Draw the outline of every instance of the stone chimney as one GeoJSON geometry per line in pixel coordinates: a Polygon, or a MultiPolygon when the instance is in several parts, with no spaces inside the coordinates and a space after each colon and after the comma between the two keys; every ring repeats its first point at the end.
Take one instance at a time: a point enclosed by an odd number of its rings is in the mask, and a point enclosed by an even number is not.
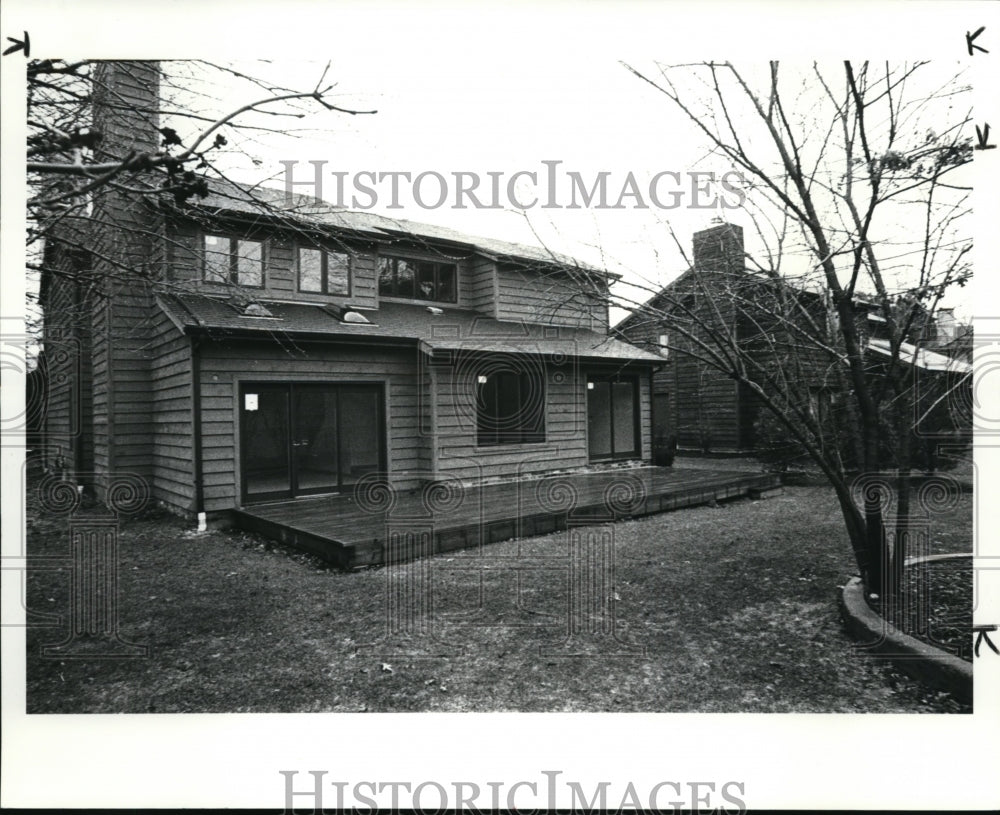
{"type": "Polygon", "coordinates": [[[693,237],[694,268],[705,271],[741,272],[745,269],[743,231],[740,226],[719,221],[708,228],[695,233],[693,237]]]}

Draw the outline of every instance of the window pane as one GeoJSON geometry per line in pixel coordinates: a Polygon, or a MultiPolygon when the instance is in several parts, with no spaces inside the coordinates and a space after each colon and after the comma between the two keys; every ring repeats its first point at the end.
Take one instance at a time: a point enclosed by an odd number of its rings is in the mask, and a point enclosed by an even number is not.
{"type": "Polygon", "coordinates": [[[337,398],[336,389],[322,386],[297,386],[293,389],[296,436],[293,440],[293,451],[298,491],[336,489],[339,478],[338,468],[339,452],[337,398]]]}
{"type": "Polygon", "coordinates": [[[610,456],[612,451],[611,446],[611,437],[610,382],[597,380],[588,383],[588,398],[587,402],[588,418],[588,432],[590,456],[596,458],[610,456]]]}
{"type": "Polygon", "coordinates": [[[509,372],[504,372],[496,376],[497,382],[497,406],[496,425],[501,443],[516,443],[521,441],[523,413],[520,389],[521,379],[519,375],[509,372]]]}
{"type": "Polygon", "coordinates": [[[440,299],[436,296],[435,275],[435,264],[428,262],[423,262],[415,264],[417,268],[417,276],[416,299],[433,300],[440,299]]]}
{"type": "Polygon", "coordinates": [[[260,241],[238,240],[237,281],[240,285],[258,287],[263,286],[262,259],[262,245],[260,241]]]}
{"type": "Polygon", "coordinates": [[[451,264],[439,264],[437,286],[437,300],[447,302],[457,302],[457,270],[455,265],[451,264]]]}
{"type": "Polygon", "coordinates": [[[525,374],[521,379],[522,440],[526,442],[537,442],[544,441],[544,426],[545,406],[543,384],[540,377],[525,374]]]}
{"type": "Polygon", "coordinates": [[[379,392],[373,388],[345,388],[340,392],[341,425],[340,432],[342,479],[344,485],[355,483],[365,474],[379,472],[381,459],[381,437],[379,425],[379,392]]]}
{"type": "Polygon", "coordinates": [[[485,382],[479,381],[477,395],[478,444],[482,445],[501,444],[512,444],[544,441],[544,418],[545,410],[543,384],[538,376],[510,371],[489,374],[485,382]]]}
{"type": "Polygon", "coordinates": [[[487,377],[485,382],[477,381],[477,418],[478,444],[483,445],[497,444],[498,439],[496,429],[496,414],[497,386],[498,378],[495,374],[487,377]]]}
{"type": "Polygon", "coordinates": [[[612,383],[613,430],[614,450],[616,456],[636,452],[635,425],[635,409],[634,386],[631,381],[612,383]]]}
{"type": "Polygon", "coordinates": [[[289,494],[290,489],[288,404],[287,391],[282,387],[256,386],[245,391],[241,420],[244,430],[243,476],[247,495],[252,496],[273,493],[289,494]]]}
{"type": "Polygon", "coordinates": [[[350,291],[350,258],[347,254],[335,252],[327,252],[327,293],[338,295],[348,295],[350,291]]]}
{"type": "Polygon", "coordinates": [[[208,282],[219,282],[224,283],[229,280],[230,272],[230,242],[229,238],[207,234],[204,238],[205,264],[204,271],[204,280],[208,282]]]}
{"type": "Polygon", "coordinates": [[[399,297],[410,298],[414,298],[414,287],[416,274],[415,263],[400,258],[397,262],[395,288],[395,295],[399,297]]]}
{"type": "Polygon", "coordinates": [[[378,260],[378,270],[379,294],[383,296],[391,296],[395,293],[394,272],[395,262],[393,258],[380,257],[378,260]]]}
{"type": "Polygon", "coordinates": [[[298,251],[299,269],[299,290],[306,292],[322,292],[322,251],[317,249],[300,247],[298,251]]]}

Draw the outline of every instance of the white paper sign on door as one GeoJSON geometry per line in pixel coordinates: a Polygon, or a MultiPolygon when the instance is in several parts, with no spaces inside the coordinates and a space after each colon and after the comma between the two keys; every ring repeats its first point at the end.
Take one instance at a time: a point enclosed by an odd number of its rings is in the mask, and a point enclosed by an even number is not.
{"type": "Polygon", "coordinates": [[[245,393],[245,411],[254,411],[258,410],[258,394],[254,393],[245,393]]]}

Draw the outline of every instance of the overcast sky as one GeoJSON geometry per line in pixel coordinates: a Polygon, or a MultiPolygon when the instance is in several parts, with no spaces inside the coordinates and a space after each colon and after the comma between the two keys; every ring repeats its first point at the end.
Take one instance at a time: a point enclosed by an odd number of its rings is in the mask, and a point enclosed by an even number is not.
{"type": "MultiPolygon", "coordinates": [[[[283,134],[263,134],[241,146],[260,165],[237,153],[219,162],[240,181],[279,183],[285,172],[281,161],[295,161],[295,181],[314,179],[313,161],[323,161],[324,198],[338,199],[337,172],[344,173],[344,204],[358,203],[382,214],[448,226],[468,233],[539,244],[604,266],[649,289],[663,285],[687,267],[667,228],[669,224],[689,252],[691,234],[719,217],[745,227],[748,252],[763,255],[746,211],[704,205],[714,200],[736,202],[719,187],[705,187],[705,176],[690,176],[691,172],[723,174],[734,167],[709,153],[705,137],[659,92],[630,73],[616,56],[571,53],[556,61],[550,53],[524,52],[485,71],[464,71],[447,49],[386,48],[364,60],[351,50],[332,59],[323,84],[336,84],[330,99],[347,109],[378,112],[353,116],[307,106],[305,119],[281,121],[283,134]],[[400,178],[399,209],[393,209],[389,181],[374,185],[378,201],[351,186],[356,173],[440,173],[450,185],[444,205],[435,206],[441,186],[433,176],[420,186],[424,207],[414,200],[409,183],[400,178]],[[648,208],[636,207],[637,198],[627,195],[621,209],[570,208],[569,172],[577,172],[588,188],[606,171],[609,204],[615,204],[632,173],[648,208]],[[467,196],[467,209],[456,208],[455,172],[473,173],[482,181],[475,195],[490,204],[490,173],[499,173],[502,210],[477,208],[467,196]],[[544,195],[551,161],[558,178],[557,208],[518,209],[508,197],[507,181],[517,172],[535,173],[539,184],[523,176],[514,188],[520,202],[544,195]],[[663,202],[680,202],[669,210],[658,208],[648,194],[649,179],[665,170],[681,176],[664,176],[657,188],[663,202]]],[[[237,63],[240,70],[295,89],[312,90],[326,67],[324,60],[281,60],[274,63],[237,63]]],[[[207,80],[222,112],[259,96],[257,92],[209,73],[207,80]]],[[[919,238],[921,223],[902,219],[886,234],[901,246],[896,264],[905,265],[906,241],[919,238]]],[[[918,73],[924,88],[932,89],[956,73],[955,63],[928,65],[918,73]]],[[[822,89],[812,80],[792,100],[800,112],[817,101],[822,89]]],[[[956,290],[947,302],[967,314],[965,292],[956,290]]],[[[786,269],[802,274],[806,259],[789,255],[786,269]]],[[[789,74],[809,72],[809,62],[801,61],[782,67],[789,74]]],[[[653,62],[639,59],[631,64],[653,72],[653,62]]],[[[640,302],[646,294],[638,289],[629,295],[640,302]]],[[[942,117],[960,115],[941,106],[942,117]]],[[[167,70],[194,70],[177,64],[167,70]]],[[[910,122],[915,130],[926,122],[910,122]]]]}

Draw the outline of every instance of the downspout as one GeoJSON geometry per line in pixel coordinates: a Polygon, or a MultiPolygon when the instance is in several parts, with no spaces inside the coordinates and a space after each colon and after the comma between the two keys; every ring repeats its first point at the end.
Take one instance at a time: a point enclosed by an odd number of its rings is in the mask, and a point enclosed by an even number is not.
{"type": "Polygon", "coordinates": [[[656,464],[657,445],[656,438],[656,419],[655,396],[655,375],[664,368],[662,363],[649,366],[648,372],[649,386],[649,425],[650,429],[649,442],[649,463],[655,466],[660,466],[656,464]]]}
{"type": "Polygon", "coordinates": [[[655,465],[656,459],[655,404],[654,381],[654,366],[649,366],[648,371],[649,415],[649,438],[648,436],[649,450],[648,461],[651,465],[655,465]]]}
{"type": "Polygon", "coordinates": [[[204,509],[204,495],[202,469],[202,450],[200,380],[200,354],[201,338],[196,335],[191,335],[191,378],[192,416],[192,449],[194,492],[194,510],[196,514],[199,532],[207,531],[207,521],[204,509]]]}

